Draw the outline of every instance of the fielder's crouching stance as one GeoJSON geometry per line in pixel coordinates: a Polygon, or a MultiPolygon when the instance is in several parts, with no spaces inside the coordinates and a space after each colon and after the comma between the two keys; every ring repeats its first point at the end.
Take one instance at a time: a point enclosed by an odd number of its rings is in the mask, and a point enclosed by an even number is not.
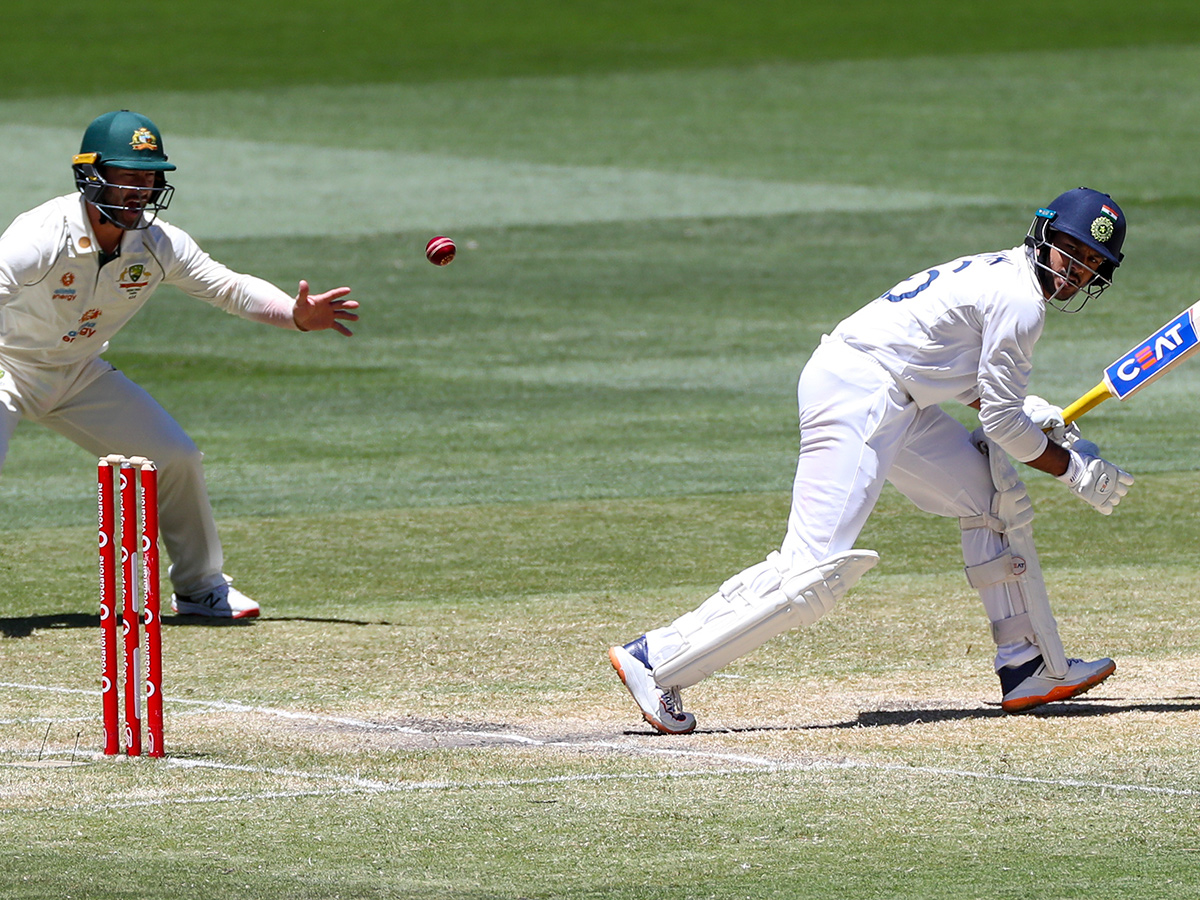
{"type": "Polygon", "coordinates": [[[259,615],[259,604],[232,586],[223,572],[224,557],[205,483],[200,449],[158,402],[101,356],[118,333],[164,283],[246,319],[298,331],[334,330],[350,336],[344,321],[356,321],[358,302],[347,298],[348,286],[313,295],[303,280],[296,299],[261,278],[234,272],[207,255],[187,233],[157,218],[175,192],[165,175],[177,167],[167,159],[158,127],[147,117],[124,109],[99,116],[88,126],[72,163],[77,191],[48,201],[16,218],[0,237],[0,466],[20,420],[37,421],[69,438],[96,458],[114,454],[150,457],[159,467],[160,534],[171,558],[172,607],[178,614],[245,619],[259,615]]]}
{"type": "Polygon", "coordinates": [[[967,579],[979,592],[992,627],[1004,709],[1013,712],[1072,697],[1100,683],[1116,669],[1111,658],[1090,662],[1066,657],[1050,607],[1032,536],[1032,505],[1009,457],[1056,476],[1102,514],[1110,514],[1134,480],[1063,423],[1062,410],[1028,393],[1033,347],[1043,328],[1046,304],[1071,313],[1108,287],[1120,259],[1127,224],[1117,204],[1105,194],[1078,187],[1038,211],[1023,245],[1009,250],[960,258],[912,276],[840,323],[813,353],[799,379],[800,448],[787,531],[779,551],[730,579],[696,609],[609,652],[610,660],[649,723],[664,733],[688,733],[697,726],[694,715],[682,709],[681,691],[789,629],[818,621],[879,560],[875,552],[852,549],[887,480],[923,511],[958,519],[967,579]],[[977,408],[981,427],[972,434],[938,406],[952,400],[977,408]]]}

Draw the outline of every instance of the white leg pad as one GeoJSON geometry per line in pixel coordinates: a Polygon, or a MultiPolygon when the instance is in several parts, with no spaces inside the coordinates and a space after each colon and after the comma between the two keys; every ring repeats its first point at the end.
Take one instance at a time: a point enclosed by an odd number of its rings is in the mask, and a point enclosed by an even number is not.
{"type": "Polygon", "coordinates": [[[724,584],[719,591],[694,612],[681,617],[673,623],[683,641],[680,649],[654,669],[655,681],[663,688],[685,688],[697,683],[729,663],[754,650],[772,638],[800,625],[811,625],[832,609],[861,576],[875,565],[880,557],[872,551],[854,550],[830,556],[813,568],[796,572],[779,569],[780,554],[772,553],[765,562],[749,569],[724,584]]]}
{"type": "Polygon", "coordinates": [[[983,436],[981,428],[972,435],[973,440],[988,457],[993,481],[997,491],[992,514],[959,521],[963,527],[987,527],[1002,533],[1008,548],[1004,554],[986,563],[966,568],[967,580],[978,589],[1001,583],[1009,583],[1013,616],[992,623],[993,637],[998,645],[1026,638],[1036,644],[1050,673],[1056,677],[1065,677],[1069,666],[1053,614],[1033,539],[1031,506],[1013,464],[1003,449],[983,436]]]}

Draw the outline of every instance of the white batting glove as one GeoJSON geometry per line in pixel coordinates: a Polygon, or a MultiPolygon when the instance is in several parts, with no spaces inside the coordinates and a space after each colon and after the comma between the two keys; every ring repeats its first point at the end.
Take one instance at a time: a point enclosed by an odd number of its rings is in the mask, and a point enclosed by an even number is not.
{"type": "Polygon", "coordinates": [[[1085,455],[1075,448],[1082,444],[1091,445],[1082,449],[1089,450],[1096,446],[1086,441],[1077,441],[1074,447],[1068,449],[1070,460],[1067,471],[1056,478],[1069,486],[1074,493],[1103,515],[1110,515],[1113,509],[1127,493],[1134,480],[1133,476],[1097,455],[1085,455]]]}
{"type": "Polygon", "coordinates": [[[1069,446],[1080,437],[1080,430],[1074,423],[1067,425],[1064,420],[1063,408],[1055,406],[1039,396],[1030,394],[1026,396],[1023,403],[1023,411],[1039,429],[1046,433],[1050,440],[1062,446],[1069,446]]]}

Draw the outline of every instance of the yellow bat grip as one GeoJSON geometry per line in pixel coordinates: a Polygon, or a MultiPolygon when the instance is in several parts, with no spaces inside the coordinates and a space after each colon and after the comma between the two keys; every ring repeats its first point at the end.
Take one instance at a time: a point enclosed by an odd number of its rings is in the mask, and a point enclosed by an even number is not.
{"type": "Polygon", "coordinates": [[[1066,424],[1070,424],[1106,400],[1113,396],[1106,384],[1101,382],[1074,402],[1064,408],[1064,420],[1066,424]]]}

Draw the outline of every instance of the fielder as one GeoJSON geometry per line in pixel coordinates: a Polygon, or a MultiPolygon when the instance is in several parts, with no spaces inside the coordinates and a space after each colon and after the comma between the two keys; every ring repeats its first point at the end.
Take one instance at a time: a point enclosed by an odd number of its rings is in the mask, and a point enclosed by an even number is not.
{"type": "Polygon", "coordinates": [[[1015,712],[1075,696],[1100,683],[1116,670],[1111,658],[1089,662],[1066,657],[1053,617],[1032,538],[1032,503],[1009,458],[1055,476],[1100,513],[1110,514],[1134,480],[1064,423],[1061,410],[1027,393],[1034,345],[1042,332],[1047,305],[1072,313],[1106,289],[1121,261],[1127,222],[1110,196],[1080,187],[1063,194],[1037,213],[1023,245],[1007,250],[963,257],[912,276],[840,323],[822,341],[802,371],[798,385],[800,448],[787,531],[779,550],[729,580],[696,609],[609,652],[609,659],[651,726],[669,735],[691,732],[696,717],[682,708],[681,691],[786,630],[818,621],[878,560],[877,553],[852,549],[887,480],[923,511],[958,519],[967,580],[979,592],[992,628],[1004,710],[1015,712]],[[951,400],[977,408],[981,427],[972,434],[938,406],[951,400]]]}
{"type": "Polygon", "coordinates": [[[347,286],[313,295],[304,280],[295,299],[262,279],[234,272],[207,256],[188,234],[156,217],[168,206],[174,190],[164,175],[177,167],[168,160],[158,128],[147,117],[123,109],[100,116],[87,127],[73,165],[77,191],[49,201],[17,217],[0,238],[0,466],[19,421],[26,418],[53,428],[98,458],[112,454],[149,457],[159,466],[160,532],[171,561],[172,609],[179,614],[237,618],[258,616],[260,605],[230,585],[203,475],[201,453],[179,424],[144,390],[100,357],[113,337],[162,284],[171,284],[230,313],[283,328],[305,331],[332,329],[350,336],[344,320],[358,320],[347,286]]]}

